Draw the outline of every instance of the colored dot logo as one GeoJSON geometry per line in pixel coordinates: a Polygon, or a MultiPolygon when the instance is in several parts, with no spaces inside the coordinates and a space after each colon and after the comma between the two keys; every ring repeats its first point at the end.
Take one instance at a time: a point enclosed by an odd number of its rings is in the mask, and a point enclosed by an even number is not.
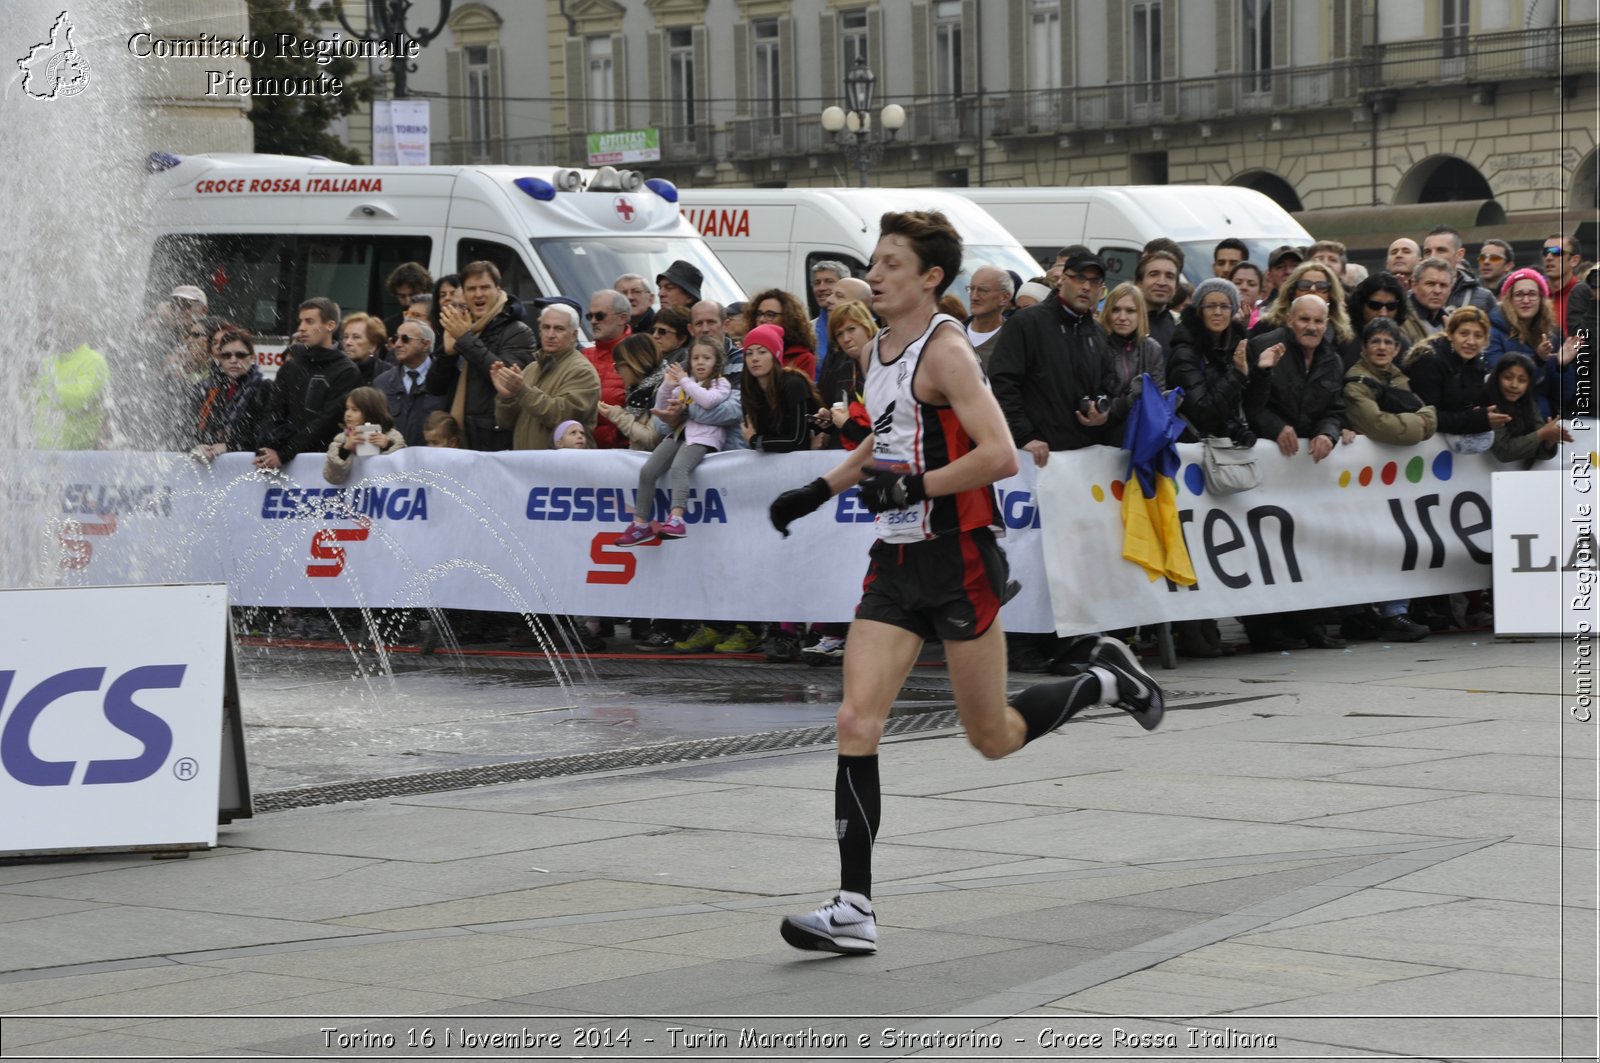
{"type": "MultiPolygon", "coordinates": [[[[1339,474],[1338,483],[1341,488],[1347,488],[1353,481],[1363,487],[1370,486],[1375,479],[1385,485],[1393,485],[1402,475],[1407,482],[1414,484],[1422,483],[1430,464],[1419,454],[1408,459],[1403,468],[1397,462],[1391,461],[1379,466],[1364,466],[1358,471],[1344,470],[1339,474]]],[[[1453,475],[1453,454],[1446,449],[1435,456],[1431,465],[1433,477],[1442,482],[1449,481],[1453,475]]]]}

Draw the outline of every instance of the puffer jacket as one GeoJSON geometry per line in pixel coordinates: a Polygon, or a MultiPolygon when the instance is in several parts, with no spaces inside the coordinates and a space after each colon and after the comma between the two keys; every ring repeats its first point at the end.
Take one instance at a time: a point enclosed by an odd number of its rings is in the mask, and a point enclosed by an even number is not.
{"type": "Polygon", "coordinates": [[[1476,434],[1490,431],[1488,408],[1483,403],[1483,389],[1489,370],[1483,353],[1467,361],[1459,357],[1446,336],[1439,336],[1416,347],[1404,367],[1414,392],[1438,412],[1438,431],[1451,434],[1476,434]]]}

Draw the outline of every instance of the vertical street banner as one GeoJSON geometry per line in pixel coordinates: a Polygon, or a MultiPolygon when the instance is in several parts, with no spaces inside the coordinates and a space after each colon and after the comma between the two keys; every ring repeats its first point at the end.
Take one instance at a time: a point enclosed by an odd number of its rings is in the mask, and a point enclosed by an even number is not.
{"type": "Polygon", "coordinates": [[[386,99],[375,99],[371,102],[372,114],[372,161],[374,165],[394,165],[397,161],[393,111],[392,107],[393,101],[386,99]]]}
{"type": "Polygon", "coordinates": [[[408,98],[393,100],[390,104],[395,161],[401,166],[425,166],[430,164],[430,100],[408,98]]]}

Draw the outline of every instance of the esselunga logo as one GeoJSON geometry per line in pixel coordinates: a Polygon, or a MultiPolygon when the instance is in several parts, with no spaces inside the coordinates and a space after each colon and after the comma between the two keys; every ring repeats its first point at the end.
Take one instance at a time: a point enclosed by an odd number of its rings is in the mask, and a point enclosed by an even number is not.
{"type": "Polygon", "coordinates": [[[22,74],[21,86],[25,94],[35,99],[47,100],[78,95],[89,86],[89,63],[75,46],[72,38],[73,26],[68,12],[62,11],[50,29],[48,39],[31,47],[16,63],[22,74]]]}

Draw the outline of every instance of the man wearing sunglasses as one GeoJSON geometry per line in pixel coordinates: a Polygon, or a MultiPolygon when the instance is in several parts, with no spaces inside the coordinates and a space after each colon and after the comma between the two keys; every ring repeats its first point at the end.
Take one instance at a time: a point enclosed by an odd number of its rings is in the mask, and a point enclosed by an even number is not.
{"type": "Polygon", "coordinates": [[[1542,250],[1543,271],[1549,283],[1552,307],[1563,337],[1568,335],[1568,301],[1577,281],[1575,271],[1581,257],[1581,249],[1575,237],[1560,232],[1546,237],[1542,250]]]}
{"type": "Polygon", "coordinates": [[[1509,242],[1496,238],[1484,240],[1477,257],[1480,283],[1492,293],[1498,296],[1503,281],[1515,268],[1515,257],[1509,242]]]}
{"type": "MultiPolygon", "coordinates": [[[[591,296],[586,318],[594,344],[584,349],[582,354],[595,368],[601,383],[601,404],[626,406],[626,387],[615,366],[613,351],[616,345],[633,333],[631,325],[632,304],[627,296],[617,289],[600,289],[591,296]]],[[[629,442],[607,418],[599,418],[594,428],[593,437],[596,448],[603,449],[627,448],[629,442]]]]}

